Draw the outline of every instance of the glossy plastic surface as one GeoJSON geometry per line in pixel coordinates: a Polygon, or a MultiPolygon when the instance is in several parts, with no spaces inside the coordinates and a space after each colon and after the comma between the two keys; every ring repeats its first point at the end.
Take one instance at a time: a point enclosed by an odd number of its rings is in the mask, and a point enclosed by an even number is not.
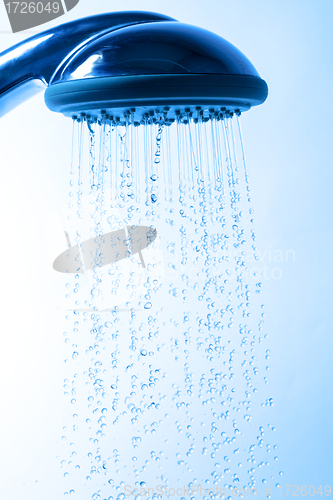
{"type": "Polygon", "coordinates": [[[55,74],[50,83],[55,83],[80,79],[119,76],[165,74],[211,74],[259,76],[251,62],[235,47],[226,40],[211,32],[194,26],[176,22],[161,22],[142,25],[129,26],[105,35],[77,50],[55,74]]]}

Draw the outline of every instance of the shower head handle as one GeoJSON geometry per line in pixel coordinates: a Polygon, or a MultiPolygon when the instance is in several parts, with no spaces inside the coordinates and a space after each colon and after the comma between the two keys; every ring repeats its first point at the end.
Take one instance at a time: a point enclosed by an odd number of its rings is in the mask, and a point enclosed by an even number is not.
{"type": "Polygon", "coordinates": [[[175,21],[173,18],[152,12],[126,11],[91,16],[63,24],[37,34],[0,53],[0,117],[46,87],[58,66],[75,50],[92,40],[112,31],[131,25],[162,21],[175,21]]]}

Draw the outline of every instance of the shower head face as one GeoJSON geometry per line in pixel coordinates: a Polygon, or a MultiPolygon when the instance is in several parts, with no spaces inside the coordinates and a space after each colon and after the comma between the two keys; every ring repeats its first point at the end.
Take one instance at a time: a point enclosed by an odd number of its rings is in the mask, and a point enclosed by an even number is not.
{"type": "Polygon", "coordinates": [[[267,85],[260,77],[253,65],[238,49],[224,39],[206,30],[189,25],[171,21],[128,26],[107,34],[85,45],[72,54],[56,71],[45,94],[46,103],[50,109],[71,116],[83,113],[96,117],[103,111],[121,120],[130,112],[134,121],[141,122],[144,115],[158,108],[168,112],[168,118],[173,120],[182,109],[210,108],[217,109],[223,108],[229,111],[243,111],[263,102],[267,96],[267,85]]]}

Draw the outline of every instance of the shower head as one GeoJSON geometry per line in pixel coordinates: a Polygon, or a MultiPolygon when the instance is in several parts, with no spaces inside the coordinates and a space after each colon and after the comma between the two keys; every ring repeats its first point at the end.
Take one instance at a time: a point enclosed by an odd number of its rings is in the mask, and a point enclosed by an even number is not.
{"type": "MultiPolygon", "coordinates": [[[[82,117],[96,120],[105,115],[119,124],[127,120],[135,124],[156,120],[162,117],[167,124],[181,116],[185,118],[191,116],[193,120],[207,120],[213,114],[218,117],[222,113],[239,113],[265,101],[268,91],[266,82],[262,80],[251,62],[235,47],[224,39],[206,30],[178,22],[171,18],[162,15],[144,12],[123,12],[88,18],[63,25],[38,35],[44,46],[43,56],[39,43],[37,46],[44,62],[43,70],[37,78],[48,85],[45,94],[45,102],[49,109],[74,118],[82,117]],[[75,28],[76,37],[66,37],[75,28]]],[[[36,61],[35,47],[28,50],[31,63],[36,61]]],[[[29,47],[37,38],[33,37],[22,44],[29,47]]],[[[0,106],[2,93],[0,84],[0,106]]]]}

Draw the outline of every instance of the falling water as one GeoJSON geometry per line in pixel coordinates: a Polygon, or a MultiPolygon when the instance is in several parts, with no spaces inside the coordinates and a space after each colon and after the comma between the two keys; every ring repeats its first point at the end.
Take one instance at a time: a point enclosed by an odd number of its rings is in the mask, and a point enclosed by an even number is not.
{"type": "Polygon", "coordinates": [[[66,482],[65,495],[104,500],[131,498],[172,498],[211,499],[240,497],[257,493],[258,497],[271,497],[265,486],[274,485],[276,450],[268,408],[274,404],[267,394],[268,344],[263,328],[262,277],[257,262],[252,200],[239,117],[219,110],[178,112],[175,122],[166,119],[165,113],[147,113],[142,124],[135,123],[130,111],[122,122],[106,115],[98,121],[81,117],[74,121],[72,166],[70,174],[70,198],[68,219],[74,228],[69,236],[80,249],[81,271],[66,275],[66,298],[75,305],[66,315],[67,375],[64,386],[70,412],[63,434],[64,446],[61,467],[66,482]],[[110,233],[115,234],[113,259],[107,258],[103,244],[110,233]],[[84,258],[82,241],[89,239],[95,243],[84,258]],[[132,241],[137,227],[148,230],[132,241]]]}

